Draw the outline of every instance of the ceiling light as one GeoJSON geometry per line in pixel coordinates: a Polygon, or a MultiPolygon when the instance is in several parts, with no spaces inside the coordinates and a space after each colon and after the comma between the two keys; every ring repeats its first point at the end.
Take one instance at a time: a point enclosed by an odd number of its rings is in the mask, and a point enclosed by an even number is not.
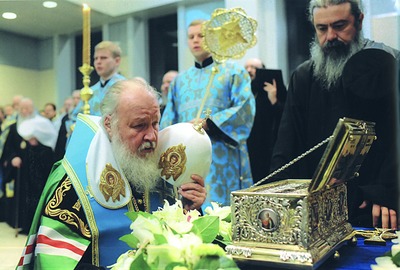
{"type": "Polygon", "coordinates": [[[49,8],[53,8],[57,7],[57,3],[53,1],[44,1],[43,4],[44,7],[49,8]]]}
{"type": "Polygon", "coordinates": [[[2,14],[2,17],[6,19],[14,19],[18,16],[14,13],[10,12],[6,12],[2,14]]]}

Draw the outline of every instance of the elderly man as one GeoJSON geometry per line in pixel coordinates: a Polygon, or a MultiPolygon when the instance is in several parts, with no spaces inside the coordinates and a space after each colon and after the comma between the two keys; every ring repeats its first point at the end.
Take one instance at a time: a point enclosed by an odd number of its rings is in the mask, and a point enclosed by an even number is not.
{"type": "Polygon", "coordinates": [[[35,209],[53,163],[53,152],[57,136],[56,131],[50,120],[37,114],[32,100],[28,98],[23,98],[19,104],[19,109],[16,123],[10,126],[10,130],[5,144],[2,159],[1,159],[4,170],[4,178],[7,183],[14,183],[14,196],[8,199],[6,207],[2,207],[4,211],[8,211],[7,223],[11,226],[21,228],[22,233],[27,234],[29,230],[33,217],[35,209]]]}
{"type": "MultiPolygon", "coordinates": [[[[36,213],[27,242],[27,247],[20,261],[27,269],[34,266],[39,269],[42,265],[56,270],[61,266],[66,269],[90,265],[106,267],[115,263],[119,255],[125,252],[129,247],[118,238],[130,232],[130,221],[124,214],[129,211],[153,211],[162,206],[164,199],[175,200],[176,195],[173,188],[160,178],[158,167],[158,159],[155,153],[158,137],[160,114],[156,91],[141,79],[119,81],[110,88],[101,105],[102,118],[80,114],[64,159],[56,164],[49,178],[36,213]]],[[[191,175],[193,182],[181,186],[178,191],[184,199],[186,209],[200,208],[206,196],[203,180],[199,175],[191,175]]]]}
{"type": "MultiPolygon", "coordinates": [[[[309,16],[315,30],[315,39],[311,47],[311,59],[300,65],[292,75],[288,91],[288,95],[272,159],[272,170],[277,169],[331,135],[340,117],[347,117],[376,122],[377,139],[373,144],[360,169],[358,178],[352,179],[348,184],[348,199],[349,219],[353,226],[370,226],[397,229],[397,215],[398,155],[396,151],[398,118],[396,104],[396,64],[399,60],[400,53],[386,45],[362,38],[362,29],[363,16],[358,0],[311,0],[309,6],[309,16]]],[[[325,149],[320,148],[280,174],[280,178],[311,178],[325,149]]]]}

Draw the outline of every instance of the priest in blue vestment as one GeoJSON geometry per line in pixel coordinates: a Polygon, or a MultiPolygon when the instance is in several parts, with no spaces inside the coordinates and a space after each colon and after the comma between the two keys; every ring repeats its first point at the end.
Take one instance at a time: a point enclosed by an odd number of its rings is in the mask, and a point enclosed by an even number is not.
{"type": "MultiPolygon", "coordinates": [[[[89,99],[88,103],[90,107],[90,115],[101,116],[100,105],[105,95],[114,83],[118,81],[127,79],[123,75],[119,74],[118,70],[121,60],[121,56],[122,52],[120,48],[117,44],[110,41],[103,41],[95,46],[94,59],[94,65],[96,72],[100,77],[100,80],[95,84],[89,87],[93,90],[93,96],[89,99]]],[[[82,108],[85,103],[81,100],[72,113],[73,122],[75,122],[77,117],[78,113],[82,112],[82,108]]]]}
{"type": "Polygon", "coordinates": [[[188,26],[188,45],[195,59],[195,65],[177,76],[171,85],[168,95],[168,101],[161,120],[160,129],[165,128],[173,124],[183,122],[190,122],[195,123],[198,113],[204,102],[204,110],[211,109],[211,118],[207,119],[203,125],[212,142],[212,161],[209,173],[205,179],[205,184],[207,191],[207,198],[204,207],[208,206],[213,201],[225,205],[230,205],[230,192],[249,187],[253,184],[246,142],[252,127],[255,114],[255,100],[251,90],[251,82],[248,72],[241,66],[231,61],[216,63],[209,52],[205,51],[202,46],[203,36],[201,29],[203,20],[195,20],[188,26]],[[218,72],[212,74],[216,68],[218,72]]]}

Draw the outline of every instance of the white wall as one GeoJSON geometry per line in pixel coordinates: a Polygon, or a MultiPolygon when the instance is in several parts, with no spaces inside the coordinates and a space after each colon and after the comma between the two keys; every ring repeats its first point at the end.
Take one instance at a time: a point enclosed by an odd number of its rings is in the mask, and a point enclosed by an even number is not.
{"type": "Polygon", "coordinates": [[[374,16],[372,18],[372,39],[376,41],[385,43],[385,44],[397,49],[400,50],[400,14],[396,13],[388,13],[390,14],[385,14],[374,16]]]}
{"type": "Polygon", "coordinates": [[[226,8],[230,9],[236,7],[241,7],[245,10],[247,15],[254,19],[258,22],[258,27],[256,33],[258,41],[256,45],[252,48],[250,48],[242,59],[238,60],[238,62],[244,65],[246,59],[255,57],[261,59],[267,68],[276,69],[282,69],[284,78],[288,76],[287,40],[287,29],[285,11],[285,1],[281,0],[225,0],[226,8]]]}
{"type": "Polygon", "coordinates": [[[217,8],[224,8],[224,1],[215,1],[206,3],[191,5],[179,5],[177,14],[178,14],[178,63],[178,67],[179,71],[183,71],[194,65],[194,59],[188,47],[187,42],[187,30],[188,26],[193,20],[198,19],[203,19],[207,20],[211,18],[212,12],[217,8]]]}

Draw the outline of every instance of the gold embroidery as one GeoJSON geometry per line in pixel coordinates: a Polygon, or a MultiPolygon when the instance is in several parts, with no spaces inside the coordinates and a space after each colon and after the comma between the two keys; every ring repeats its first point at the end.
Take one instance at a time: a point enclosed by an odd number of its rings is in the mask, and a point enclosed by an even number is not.
{"type": "Polygon", "coordinates": [[[107,163],[101,174],[99,188],[105,198],[107,202],[111,196],[113,202],[121,200],[120,199],[120,195],[124,196],[125,197],[126,196],[125,191],[125,186],[120,173],[115,169],[113,168],[111,164],[107,163]]]}
{"type": "Polygon", "coordinates": [[[134,211],[139,212],[140,210],[139,205],[142,206],[143,204],[144,211],[149,213],[150,212],[149,205],[150,207],[149,198],[149,192],[147,188],[141,198],[136,199],[136,198],[132,193],[132,200],[134,208],[134,211]]]}
{"type": "Polygon", "coordinates": [[[146,188],[143,196],[144,204],[145,213],[146,212],[150,213],[150,196],[148,188],[147,190],[146,188]]]}
{"type": "Polygon", "coordinates": [[[89,189],[88,188],[85,192],[85,194],[89,196],[91,198],[93,198],[93,194],[91,193],[89,189]]]}
{"type": "Polygon", "coordinates": [[[185,167],[187,159],[185,151],[186,147],[182,144],[178,144],[180,145],[170,147],[162,154],[159,160],[158,167],[162,169],[161,176],[165,176],[167,179],[172,176],[175,182],[179,176],[184,173],[186,167],[185,167]]]}
{"type": "Polygon", "coordinates": [[[79,229],[85,237],[91,238],[91,234],[87,224],[84,223],[78,216],[78,215],[68,210],[58,208],[62,202],[66,192],[70,190],[72,185],[70,180],[68,177],[61,185],[59,188],[57,188],[53,197],[47,204],[45,208],[45,213],[51,217],[57,217],[62,221],[79,229]]]}
{"type": "Polygon", "coordinates": [[[81,202],[80,204],[79,198],[73,206],[73,210],[74,208],[75,210],[80,211],[81,206],[81,202]]]}

